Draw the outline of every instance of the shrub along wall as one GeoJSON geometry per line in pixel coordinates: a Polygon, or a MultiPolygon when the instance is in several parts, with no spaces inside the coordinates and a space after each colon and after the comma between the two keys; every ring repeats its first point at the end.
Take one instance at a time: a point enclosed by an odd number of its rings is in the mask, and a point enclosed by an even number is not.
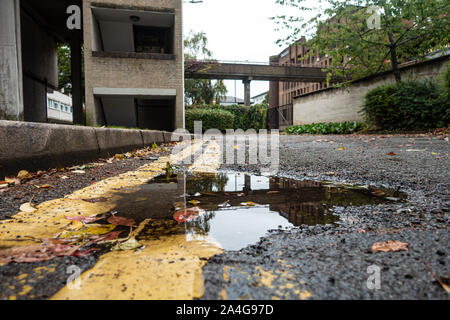
{"type": "Polygon", "coordinates": [[[203,131],[210,129],[218,129],[222,131],[233,127],[235,117],[232,113],[224,110],[214,109],[203,109],[198,108],[194,109],[187,109],[185,113],[186,128],[189,132],[194,133],[194,121],[202,121],[202,127],[203,131]]]}
{"type": "Polygon", "coordinates": [[[413,80],[380,86],[368,92],[365,98],[364,104],[362,108],[362,112],[369,126],[381,130],[422,130],[439,128],[448,126],[450,123],[450,105],[448,97],[448,91],[441,85],[428,79],[424,80],[413,80]]]}
{"type": "MultiPolygon", "coordinates": [[[[214,105],[204,105],[200,106],[192,106],[187,108],[186,113],[186,128],[191,132],[191,127],[193,131],[193,122],[203,120],[203,129],[206,130],[212,128],[223,130],[228,129],[241,129],[245,130],[252,129],[258,130],[266,128],[267,108],[265,105],[254,105],[249,107],[237,105],[226,106],[214,105]],[[216,115],[223,119],[224,112],[229,113],[234,117],[231,125],[225,128],[223,127],[228,124],[228,123],[215,127],[205,127],[205,122],[203,118],[207,113],[209,117],[216,115]],[[214,113],[214,111],[221,111],[221,113],[214,113]],[[202,112],[207,111],[211,113],[202,112]]],[[[220,123],[221,119],[217,119],[215,123],[220,123]]]]}

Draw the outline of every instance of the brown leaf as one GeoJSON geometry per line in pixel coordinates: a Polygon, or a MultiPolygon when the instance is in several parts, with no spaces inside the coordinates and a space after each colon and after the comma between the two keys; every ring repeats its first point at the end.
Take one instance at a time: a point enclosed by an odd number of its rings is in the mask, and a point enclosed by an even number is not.
{"type": "Polygon", "coordinates": [[[46,246],[42,245],[34,245],[22,247],[17,247],[1,250],[0,251],[0,263],[21,262],[33,262],[44,261],[52,259],[59,256],[70,256],[74,254],[81,246],[76,246],[57,244],[55,245],[50,245],[46,246]]]}
{"type": "Polygon", "coordinates": [[[135,220],[127,218],[121,217],[120,217],[113,215],[107,219],[108,223],[118,226],[125,226],[132,227],[136,225],[136,224],[135,220]]]}
{"type": "Polygon", "coordinates": [[[393,251],[391,252],[403,251],[407,251],[408,249],[408,243],[397,241],[389,240],[385,242],[377,242],[372,245],[371,250],[371,251],[376,252],[376,251],[383,252],[388,252],[393,251]]]}
{"type": "Polygon", "coordinates": [[[65,216],[65,217],[67,220],[78,221],[85,223],[92,223],[105,218],[107,216],[103,215],[101,216],[75,216],[71,217],[65,216]]]}
{"type": "Polygon", "coordinates": [[[397,154],[393,152],[389,152],[391,153],[387,153],[386,155],[391,156],[396,156],[397,154]]]}
{"type": "Polygon", "coordinates": [[[192,208],[188,208],[177,211],[174,214],[174,218],[177,222],[181,223],[183,222],[192,220],[196,218],[202,213],[204,212],[204,210],[198,207],[194,207],[192,208]]]}

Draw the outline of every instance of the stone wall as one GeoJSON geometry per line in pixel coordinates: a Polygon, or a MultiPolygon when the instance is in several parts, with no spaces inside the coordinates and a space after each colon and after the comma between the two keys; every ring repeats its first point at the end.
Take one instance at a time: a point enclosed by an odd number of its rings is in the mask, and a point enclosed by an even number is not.
{"type": "MultiPolygon", "coordinates": [[[[394,83],[395,79],[392,72],[388,72],[373,76],[356,81],[348,88],[330,88],[299,96],[294,99],[293,106],[293,124],[298,125],[325,122],[363,121],[362,115],[359,112],[363,104],[366,93],[370,90],[387,83],[394,83]]],[[[433,77],[434,78],[445,71],[448,63],[449,55],[410,66],[401,69],[402,79],[433,77]]]]}

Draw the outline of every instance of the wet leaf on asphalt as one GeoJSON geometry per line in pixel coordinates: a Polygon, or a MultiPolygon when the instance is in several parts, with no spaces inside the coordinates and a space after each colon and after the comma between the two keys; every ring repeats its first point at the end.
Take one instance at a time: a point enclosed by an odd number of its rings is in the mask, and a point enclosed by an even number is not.
{"type": "Polygon", "coordinates": [[[342,151],[346,151],[348,149],[344,147],[339,147],[338,150],[342,151]]]}
{"type": "Polygon", "coordinates": [[[136,224],[135,220],[127,218],[115,216],[116,215],[113,215],[107,219],[107,222],[113,225],[119,226],[123,226],[132,227],[136,225],[136,224]]]}
{"type": "Polygon", "coordinates": [[[92,241],[92,242],[96,243],[106,241],[110,241],[118,239],[119,235],[125,231],[121,230],[119,231],[114,231],[91,239],[92,241]]]}
{"type": "Polygon", "coordinates": [[[396,156],[397,154],[393,152],[389,152],[391,153],[387,153],[386,155],[391,156],[396,156]]]}
{"type": "Polygon", "coordinates": [[[142,243],[141,245],[135,238],[130,238],[130,239],[124,242],[118,244],[111,249],[113,251],[121,251],[137,249],[137,248],[142,247],[142,243]]]}
{"type": "Polygon", "coordinates": [[[388,252],[407,251],[408,249],[408,243],[398,241],[388,240],[389,241],[381,242],[377,242],[372,245],[371,250],[371,251],[375,252],[379,251],[380,252],[388,252]]]}
{"type": "Polygon", "coordinates": [[[20,211],[30,213],[32,213],[38,210],[36,208],[31,202],[29,202],[22,204],[20,207],[20,211]]]}
{"type": "Polygon", "coordinates": [[[60,238],[75,238],[88,237],[98,235],[102,235],[108,233],[116,228],[116,226],[114,225],[98,225],[94,226],[90,226],[80,230],[71,232],[69,231],[64,231],[60,236],[60,238]]]}
{"type": "Polygon", "coordinates": [[[77,221],[84,223],[92,223],[100,220],[105,218],[107,216],[103,215],[100,215],[102,216],[76,216],[70,217],[66,216],[64,217],[68,220],[77,221]]]}
{"type": "Polygon", "coordinates": [[[41,189],[46,189],[53,188],[53,186],[46,184],[42,185],[34,185],[36,188],[41,189]]]}
{"type": "Polygon", "coordinates": [[[42,245],[34,245],[22,247],[17,247],[1,250],[0,251],[0,263],[19,262],[33,262],[44,261],[52,259],[59,256],[70,256],[74,254],[81,246],[74,246],[68,245],[56,244],[47,246],[42,245]]]}
{"type": "Polygon", "coordinates": [[[252,207],[256,205],[256,203],[250,201],[248,202],[244,202],[239,205],[243,206],[250,206],[252,207]]]}
{"type": "Polygon", "coordinates": [[[198,207],[194,207],[192,208],[188,208],[180,210],[175,212],[173,217],[177,222],[181,223],[183,222],[192,220],[196,218],[204,212],[204,210],[198,207]]]}
{"type": "Polygon", "coordinates": [[[196,206],[201,203],[199,202],[201,201],[195,200],[190,200],[192,201],[187,201],[190,203],[194,205],[195,206],[196,206]]]}
{"type": "Polygon", "coordinates": [[[80,221],[72,221],[65,229],[65,230],[70,231],[77,231],[84,227],[84,224],[80,221]]]}
{"type": "Polygon", "coordinates": [[[381,190],[374,190],[376,191],[372,192],[373,195],[379,197],[385,196],[386,194],[381,190]]]}
{"type": "Polygon", "coordinates": [[[17,178],[22,179],[30,178],[31,176],[31,175],[28,171],[24,170],[22,170],[18,173],[17,178]]]}

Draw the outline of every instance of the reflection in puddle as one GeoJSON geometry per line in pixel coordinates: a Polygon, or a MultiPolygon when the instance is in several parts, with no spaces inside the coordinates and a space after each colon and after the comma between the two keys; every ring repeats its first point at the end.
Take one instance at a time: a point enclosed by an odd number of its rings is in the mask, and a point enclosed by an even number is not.
{"type": "Polygon", "coordinates": [[[304,225],[331,224],[339,219],[329,210],[334,206],[358,206],[383,203],[400,199],[401,195],[394,191],[384,189],[380,190],[368,187],[356,187],[309,181],[302,181],[273,177],[253,176],[237,173],[220,173],[216,175],[202,175],[186,176],[181,174],[168,179],[163,175],[136,190],[121,194],[121,199],[114,210],[119,212],[121,216],[132,218],[138,222],[148,219],[152,219],[140,236],[146,238],[156,238],[172,234],[185,234],[188,240],[205,240],[216,243],[225,250],[237,250],[258,242],[260,238],[266,235],[268,230],[304,225]]]}

